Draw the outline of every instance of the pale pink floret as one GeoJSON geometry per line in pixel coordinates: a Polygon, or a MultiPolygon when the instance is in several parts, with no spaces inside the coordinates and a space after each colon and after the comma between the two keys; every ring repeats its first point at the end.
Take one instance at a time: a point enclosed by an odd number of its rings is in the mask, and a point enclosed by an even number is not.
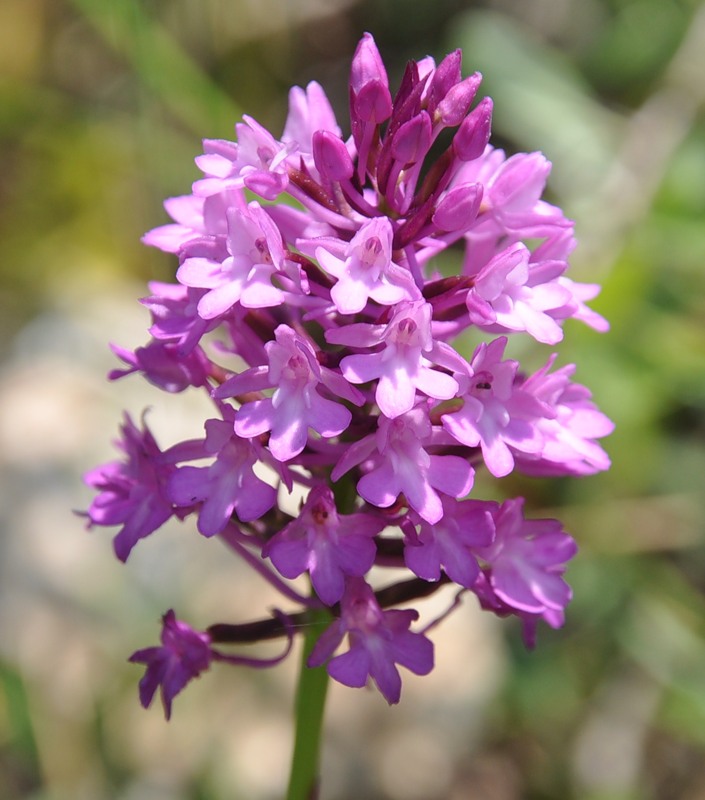
{"type": "Polygon", "coordinates": [[[472,487],[475,472],[466,459],[452,455],[430,455],[424,448],[431,444],[434,432],[426,408],[421,404],[409,412],[392,419],[380,416],[378,431],[352,445],[338,462],[331,475],[332,480],[336,481],[353,466],[368,459],[364,465],[367,471],[358,482],[357,489],[362,498],[373,505],[383,508],[393,505],[402,492],[408,503],[423,519],[432,524],[443,518],[443,507],[439,492],[458,498],[466,495],[472,487]]]}
{"type": "Polygon", "coordinates": [[[595,298],[601,292],[601,287],[597,284],[578,283],[562,275],[557,281],[569,294],[570,299],[563,308],[552,310],[551,314],[557,318],[570,317],[580,320],[598,332],[607,332],[610,326],[608,321],[598,313],[588,307],[585,303],[595,298]]]}
{"type": "Polygon", "coordinates": [[[519,458],[522,471],[536,475],[586,475],[609,469],[610,458],[601,446],[594,440],[608,435],[614,430],[614,423],[601,412],[592,401],[590,391],[585,387],[570,380],[575,371],[575,365],[567,365],[553,372],[549,372],[555,360],[553,355],[546,364],[523,383],[521,389],[553,409],[553,414],[537,421],[536,426],[544,442],[541,451],[533,454],[525,453],[519,458]]]}
{"type": "Polygon", "coordinates": [[[467,305],[471,321],[479,326],[497,330],[526,331],[541,343],[554,344],[562,339],[563,331],[549,312],[563,308],[571,301],[572,296],[568,289],[559,283],[558,279],[568,264],[557,262],[541,265],[530,264],[530,253],[527,247],[520,242],[507,248],[497,255],[474,276],[474,284],[467,296],[467,305]]]}
{"type": "Polygon", "coordinates": [[[488,469],[495,477],[503,477],[514,469],[514,451],[536,454],[543,448],[543,438],[536,423],[539,418],[553,415],[553,411],[536,397],[514,385],[519,362],[502,359],[507,341],[506,337],[501,337],[488,344],[482,343],[476,350],[471,363],[473,377],[461,379],[463,406],[459,411],[442,415],[443,426],[457,441],[470,447],[480,446],[488,469]]]}
{"type": "Polygon", "coordinates": [[[490,565],[490,583],[497,596],[514,609],[538,615],[546,611],[563,611],[570,600],[573,592],[563,578],[566,563],[577,553],[577,546],[574,540],[563,531],[561,523],[553,519],[525,520],[523,512],[524,498],[515,498],[504,502],[495,515],[495,537],[491,546],[477,550],[478,554],[490,565]]]}
{"type": "Polygon", "coordinates": [[[336,120],[332,107],[321,85],[315,81],[311,81],[304,89],[298,86],[292,87],[289,92],[289,111],[281,139],[283,143],[294,143],[297,152],[303,157],[308,168],[312,167],[313,139],[314,133],[321,131],[329,131],[340,137],[341,132],[336,120]]]}
{"type": "Polygon", "coordinates": [[[274,200],[288,186],[287,160],[295,149],[293,144],[279,142],[264,128],[251,117],[243,115],[244,122],[236,124],[237,143],[224,140],[204,140],[204,154],[196,158],[196,163],[207,176],[193,184],[194,193],[201,196],[208,196],[227,189],[245,187],[268,200],[274,200]]]}
{"type": "Polygon", "coordinates": [[[244,194],[236,187],[205,197],[194,195],[186,195],[169,198],[164,203],[164,207],[175,223],[159,226],[145,234],[141,239],[145,244],[156,247],[166,252],[178,253],[184,245],[195,239],[206,235],[217,236],[224,236],[227,232],[226,212],[229,207],[245,207],[244,194]]]}
{"type": "Polygon", "coordinates": [[[256,202],[251,202],[245,211],[230,208],[227,213],[228,226],[227,249],[228,256],[221,261],[203,257],[186,257],[177,273],[177,278],[183,285],[210,290],[198,301],[198,314],[207,321],[223,315],[237,303],[249,308],[272,307],[284,302],[284,292],[270,282],[274,274],[285,269],[286,254],[280,232],[265,210],[256,202]]]}
{"type": "Polygon", "coordinates": [[[231,421],[213,419],[206,421],[205,453],[215,455],[215,461],[208,467],[185,466],[178,469],[169,481],[169,497],[178,506],[193,506],[200,503],[198,515],[198,531],[208,538],[222,531],[235,513],[241,521],[246,522],[258,519],[272,507],[276,500],[276,491],[254,474],[253,467],[258,459],[257,453],[250,442],[233,434],[231,421]]]}
{"type": "Polygon", "coordinates": [[[315,254],[318,261],[327,272],[338,279],[331,291],[331,297],[340,314],[354,314],[363,310],[369,298],[382,305],[392,305],[403,300],[414,300],[420,298],[420,293],[409,271],[392,261],[392,225],[387,217],[377,217],[365,223],[348,244],[333,240],[315,248],[315,254]]]}
{"type": "Polygon", "coordinates": [[[171,253],[177,253],[186,242],[196,237],[204,235],[206,231],[204,219],[204,198],[191,195],[168,198],[164,203],[165,208],[174,221],[174,223],[163,225],[151,230],[142,237],[143,243],[171,253]]]}
{"type": "Polygon", "coordinates": [[[363,403],[363,396],[341,376],[329,369],[319,365],[312,343],[286,325],[279,325],[275,332],[276,341],[267,342],[266,348],[269,365],[251,369],[226,381],[214,393],[217,398],[230,397],[247,392],[276,387],[273,397],[245,403],[235,414],[235,430],[240,436],[251,438],[271,430],[269,448],[278,461],[286,461],[298,455],[306,447],[309,426],[326,439],[338,435],[350,424],[351,413],[345,406],[320,395],[319,388],[324,387],[334,394],[358,405],[363,403]]]}
{"type": "Polygon", "coordinates": [[[370,353],[346,356],[341,362],[341,370],[345,378],[352,383],[365,383],[377,379],[375,400],[386,417],[395,418],[411,410],[415,403],[417,390],[435,399],[450,399],[458,392],[458,381],[452,376],[433,367],[434,364],[457,371],[468,371],[467,363],[446,343],[433,341],[431,329],[431,305],[422,300],[401,302],[395,308],[388,325],[355,324],[325,332],[328,342],[363,347],[383,345],[383,349],[370,353]]]}

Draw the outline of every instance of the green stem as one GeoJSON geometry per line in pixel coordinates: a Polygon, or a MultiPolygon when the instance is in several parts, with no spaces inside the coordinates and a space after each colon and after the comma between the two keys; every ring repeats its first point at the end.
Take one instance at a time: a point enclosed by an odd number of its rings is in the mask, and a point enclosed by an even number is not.
{"type": "Polygon", "coordinates": [[[312,649],[323,629],[330,623],[331,615],[327,609],[318,609],[307,612],[310,616],[310,624],[306,627],[299,679],[295,703],[295,739],[291,770],[286,800],[317,800],[319,786],[319,767],[322,729],[328,678],[325,667],[308,668],[306,663],[312,649]]]}

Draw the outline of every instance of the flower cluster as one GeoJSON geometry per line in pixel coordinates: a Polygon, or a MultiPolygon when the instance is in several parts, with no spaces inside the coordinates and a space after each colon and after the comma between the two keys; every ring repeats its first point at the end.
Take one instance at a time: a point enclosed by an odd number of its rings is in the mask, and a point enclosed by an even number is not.
{"type": "Polygon", "coordinates": [[[461,77],[461,53],[409,63],[394,97],[374,39],[366,33],[355,51],[350,78],[350,136],[345,138],[320,84],[292,88],[285,130],[278,139],[249,116],[236,126],[237,141],[205,140],[192,193],[165,202],[173,222],[148,232],[143,241],[178,256],[177,284],[150,284],[151,341],[134,352],[114,349],[127,366],[110,377],[136,372],[167,393],[195,389],[210,397],[212,412],[201,439],[160,449],[145,424],[124,420],[121,443],[124,459],[89,472],[87,482],[99,492],[88,511],[89,525],[118,525],[115,553],[124,562],[135,544],[171,518],[193,517],[202,536],[219,537],[302,609],[261,623],[214,625],[200,634],[167,613],[161,647],[140,651],[131,659],[148,665],[140,695],[145,706],[160,685],[168,715],[173,696],[214,660],[227,660],[212,644],[289,635],[308,609],[328,607],[331,621],[311,654],[310,666],[326,664],[331,677],[352,687],[372,679],[390,704],[400,700],[399,665],[423,675],[433,667],[433,648],[425,629],[411,630],[419,612],[389,606],[423,596],[446,582],[475,595],[484,609],[522,619],[529,643],[539,620],[560,627],[571,592],[562,575],[577,546],[557,520],[525,518],[523,498],[494,502],[470,497],[476,469],[483,465],[498,479],[518,469],[533,475],[585,475],[609,468],[609,459],[595,440],[611,432],[612,423],[595,407],[586,388],[572,382],[573,366],[554,369],[554,356],[530,376],[505,352],[510,336],[520,332],[548,346],[559,343],[568,317],[605,331],[607,322],[584,305],[599,289],[566,278],[574,227],[558,208],[541,199],[551,165],[541,153],[507,155],[489,144],[492,101],[474,101],[482,76],[461,77]],[[407,567],[411,580],[374,591],[368,573],[374,567],[407,567]],[[277,504],[281,489],[306,491],[298,516],[292,516],[277,504]],[[458,250],[460,269],[451,277],[439,271],[437,255],[451,247],[458,250]],[[307,574],[314,593],[305,598],[287,580],[307,574]],[[476,340],[474,352],[457,349],[451,343],[463,332],[476,340]]]}

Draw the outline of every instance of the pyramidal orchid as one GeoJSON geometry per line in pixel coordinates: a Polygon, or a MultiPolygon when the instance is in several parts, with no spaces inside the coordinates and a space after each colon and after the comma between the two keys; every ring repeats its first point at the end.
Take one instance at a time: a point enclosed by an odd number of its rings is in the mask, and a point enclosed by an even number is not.
{"type": "MultiPolygon", "coordinates": [[[[474,496],[474,473],[484,465],[498,482],[516,470],[535,476],[587,475],[610,467],[599,441],[613,425],[596,407],[587,388],[572,382],[574,364],[554,369],[555,353],[531,376],[504,353],[511,337],[520,336],[550,347],[562,341],[565,320],[575,318],[602,332],[608,324],[585,304],[600,288],[566,276],[574,243],[573,223],[542,197],[552,165],[541,153],[507,155],[490,144],[492,100],[480,98],[480,73],[463,78],[459,50],[437,64],[429,57],[410,63],[394,92],[373,37],[365,33],[353,56],[349,87],[349,123],[338,122],[320,84],[290,90],[288,119],[279,138],[248,117],[236,125],[236,141],[206,140],[193,190],[164,204],[173,221],[146,234],[144,241],[177,257],[175,283],[152,283],[144,304],[151,314],[150,342],[134,351],[113,348],[126,367],[113,370],[111,380],[138,373],[164,392],[201,392],[211,404],[203,439],[174,443],[162,450],[148,429],[125,418],[118,444],[124,458],[88,472],[86,482],[98,492],[86,513],[90,526],[116,526],[115,551],[121,560],[171,518],[190,520],[198,534],[221,541],[282,593],[283,611],[243,625],[220,620],[199,633],[167,611],[160,646],[137,651],[130,660],[147,666],[139,697],[146,707],[159,689],[168,718],[174,697],[216,661],[264,667],[280,662],[299,631],[307,638],[302,688],[308,671],[354,687],[374,683],[389,704],[400,700],[404,669],[423,676],[433,669],[433,645],[415,607],[401,608],[450,583],[489,612],[522,620],[526,642],[533,646],[538,622],[560,627],[572,593],[563,575],[577,545],[556,519],[532,519],[523,497],[497,502],[474,496]],[[285,637],[285,653],[270,660],[250,659],[215,648],[285,637]],[[434,258],[451,247],[459,252],[457,275],[441,277],[434,258]],[[408,579],[384,585],[387,567],[408,569],[408,579]],[[296,489],[303,499],[296,513],[278,500],[296,489]],[[308,595],[290,581],[304,575],[310,583],[308,595]],[[456,343],[464,332],[475,342],[474,352],[456,343]]],[[[292,781],[289,797],[308,797],[317,766],[306,778],[292,781]]]]}

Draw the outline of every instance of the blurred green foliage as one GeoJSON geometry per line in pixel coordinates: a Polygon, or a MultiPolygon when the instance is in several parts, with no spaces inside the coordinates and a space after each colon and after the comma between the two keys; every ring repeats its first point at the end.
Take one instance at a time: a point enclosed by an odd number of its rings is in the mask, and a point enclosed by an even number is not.
{"type": "MultiPolygon", "coordinates": [[[[277,132],[285,117],[287,88],[317,78],[345,120],[347,64],[361,31],[373,32],[394,80],[408,58],[463,48],[465,71],[482,70],[485,91],[495,99],[494,142],[511,150],[542,149],[554,163],[551,194],[576,220],[581,245],[574,257],[574,276],[604,284],[594,307],[612,322],[605,337],[569,322],[560,359],[578,364],[577,380],[588,385],[618,428],[606,445],[615,464],[609,473],[581,481],[509,481],[508,491],[525,493],[534,511],[559,515],[581,543],[582,553],[568,573],[576,595],[561,633],[543,631],[536,652],[526,653],[515,628],[508,626],[507,674],[482,723],[482,731],[458,765],[454,798],[549,800],[697,800],[705,796],[705,133],[705,6],[696,0],[438,0],[340,0],[336,3],[154,0],[7,0],[0,8],[0,138],[4,160],[0,180],[0,355],[10,354],[18,332],[72,292],[85,302],[116,279],[170,278],[173,261],[140,246],[140,234],[163,221],[162,198],[184,192],[197,174],[191,160],[199,151],[201,137],[229,137],[242,109],[277,132]]],[[[51,702],[20,676],[24,666],[8,652],[0,665],[0,795],[6,800],[151,796],[126,794],[134,769],[122,757],[108,719],[126,695],[102,697],[71,734],[84,740],[85,771],[104,794],[92,795],[74,784],[49,785],[45,769],[53,735],[43,722],[51,702]]],[[[185,781],[180,798],[226,798],[205,762],[185,781]]],[[[352,785],[340,798],[358,797],[352,785]]],[[[538,365],[547,352],[531,353],[538,365]]],[[[393,799],[380,788],[374,798],[393,799]]]]}

